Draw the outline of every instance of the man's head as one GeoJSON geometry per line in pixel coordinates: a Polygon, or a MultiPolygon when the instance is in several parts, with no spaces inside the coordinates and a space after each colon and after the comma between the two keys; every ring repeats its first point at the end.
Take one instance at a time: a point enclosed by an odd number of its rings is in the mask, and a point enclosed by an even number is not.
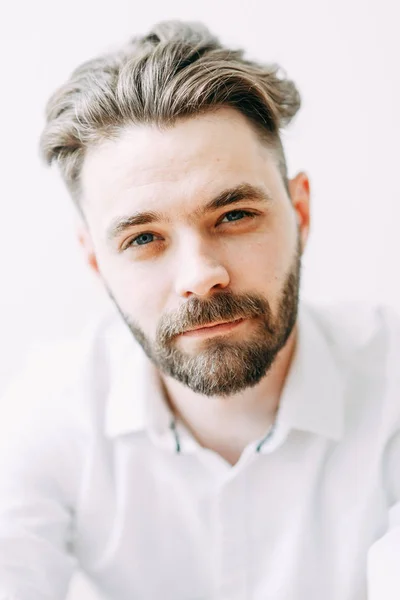
{"type": "Polygon", "coordinates": [[[73,73],[70,81],[50,99],[47,114],[48,122],[42,137],[42,150],[48,162],[57,161],[67,185],[83,217],[80,237],[89,261],[102,278],[108,292],[134,335],[158,367],[201,394],[229,396],[257,383],[265,375],[289,337],[296,322],[299,289],[301,256],[308,234],[309,212],[308,180],[304,173],[289,181],[278,130],[294,116],[300,104],[294,83],[278,77],[276,66],[263,66],[244,60],[241,52],[227,50],[202,27],[165,22],[120,52],[85,64],[73,73]],[[206,326],[228,321],[236,323],[212,328],[206,326]]]}

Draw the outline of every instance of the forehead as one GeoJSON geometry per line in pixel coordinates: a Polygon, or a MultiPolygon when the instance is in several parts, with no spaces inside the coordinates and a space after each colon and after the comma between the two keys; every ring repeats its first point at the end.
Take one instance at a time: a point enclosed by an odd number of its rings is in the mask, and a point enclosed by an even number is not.
{"type": "Polygon", "coordinates": [[[105,217],[115,216],[118,212],[136,209],[158,210],[162,201],[162,210],[168,210],[168,205],[183,201],[188,210],[193,209],[193,204],[206,200],[223,189],[245,181],[254,185],[270,187],[278,173],[273,154],[259,139],[254,129],[243,115],[234,109],[226,108],[214,112],[181,120],[171,127],[162,129],[152,125],[129,126],[125,128],[117,139],[106,141],[88,151],[82,169],[83,204],[90,212],[103,213],[105,217]]]}

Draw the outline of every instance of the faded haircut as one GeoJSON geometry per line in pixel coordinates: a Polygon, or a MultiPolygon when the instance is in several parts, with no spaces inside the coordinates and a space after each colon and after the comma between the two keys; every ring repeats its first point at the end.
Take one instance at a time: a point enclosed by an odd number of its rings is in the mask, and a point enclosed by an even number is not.
{"type": "Polygon", "coordinates": [[[245,116],[263,141],[273,150],[287,190],[287,167],[279,131],[290,123],[300,107],[300,95],[294,83],[286,78],[279,65],[258,63],[246,59],[242,50],[225,48],[203,24],[174,21],[158,23],[146,36],[136,37],[119,49],[83,63],[73,71],[68,81],[51,96],[46,107],[46,123],[40,139],[40,152],[47,164],[56,163],[60,169],[62,177],[74,201],[79,208],[81,198],[80,175],[86,150],[106,139],[116,139],[124,127],[136,124],[153,124],[161,128],[170,127],[179,119],[197,115],[226,106],[235,108],[245,116]]]}

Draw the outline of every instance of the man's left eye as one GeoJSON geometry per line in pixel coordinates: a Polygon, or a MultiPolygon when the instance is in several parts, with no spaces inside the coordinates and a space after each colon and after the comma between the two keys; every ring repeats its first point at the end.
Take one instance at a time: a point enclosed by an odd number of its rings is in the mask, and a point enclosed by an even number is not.
{"type": "Polygon", "coordinates": [[[235,210],[233,211],[228,212],[230,213],[226,213],[221,221],[222,223],[226,218],[228,222],[230,222],[237,221],[242,219],[245,217],[250,216],[254,216],[250,213],[242,210],[235,210]]]}

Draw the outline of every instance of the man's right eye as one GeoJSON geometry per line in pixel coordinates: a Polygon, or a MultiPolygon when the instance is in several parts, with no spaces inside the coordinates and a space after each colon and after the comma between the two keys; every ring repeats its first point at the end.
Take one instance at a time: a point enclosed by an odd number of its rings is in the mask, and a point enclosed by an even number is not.
{"type": "Polygon", "coordinates": [[[154,234],[148,233],[143,233],[134,238],[129,242],[128,247],[131,246],[135,246],[146,245],[154,241],[154,234]]]}

